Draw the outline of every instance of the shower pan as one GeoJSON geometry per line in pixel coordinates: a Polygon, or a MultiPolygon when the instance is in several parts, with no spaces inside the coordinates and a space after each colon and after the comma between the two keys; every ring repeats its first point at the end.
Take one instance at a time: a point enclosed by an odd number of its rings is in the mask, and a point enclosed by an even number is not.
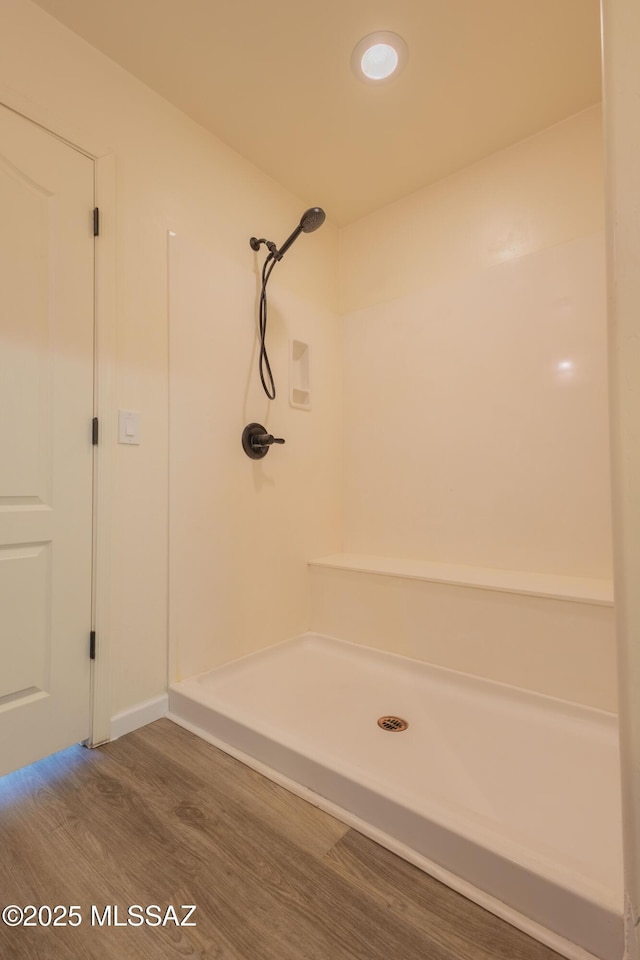
{"type": "Polygon", "coordinates": [[[622,865],[617,724],[613,714],[324,636],[307,634],[171,686],[169,717],[356,828],[572,960],[621,960],[623,952],[622,865]]]}

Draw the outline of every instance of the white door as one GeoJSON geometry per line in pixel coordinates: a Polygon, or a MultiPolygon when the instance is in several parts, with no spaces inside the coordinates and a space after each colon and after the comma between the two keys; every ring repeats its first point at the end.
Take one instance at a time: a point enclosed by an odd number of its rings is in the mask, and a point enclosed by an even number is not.
{"type": "Polygon", "coordinates": [[[0,106],[0,775],[87,738],[90,732],[90,659],[92,556],[92,446],[94,301],[92,215],[94,191],[93,161],[7,108],[0,106]]]}

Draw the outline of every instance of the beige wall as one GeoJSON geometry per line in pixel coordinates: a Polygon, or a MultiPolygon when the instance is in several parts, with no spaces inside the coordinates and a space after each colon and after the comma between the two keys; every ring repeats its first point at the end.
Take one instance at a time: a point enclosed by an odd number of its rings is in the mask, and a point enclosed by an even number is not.
{"type": "Polygon", "coordinates": [[[340,308],[345,313],[381,302],[391,301],[452,279],[467,277],[485,269],[604,229],[601,110],[594,107],[367,216],[340,231],[340,308]]]}
{"type": "Polygon", "coordinates": [[[339,317],[329,309],[282,287],[293,252],[313,254],[315,235],[301,238],[274,271],[269,284],[268,347],[277,391],[276,402],[268,402],[257,377],[254,325],[246,321],[255,313],[256,279],[252,262],[239,266],[212,253],[210,246],[178,235],[170,240],[170,595],[171,677],[182,679],[309,629],[309,584],[306,560],[341,544],[341,423],[342,407],[339,317]],[[288,348],[290,337],[309,344],[311,352],[311,411],[296,409],[288,405],[288,348]],[[240,446],[243,426],[257,420],[286,444],[273,447],[263,460],[251,461],[240,446]]]}
{"type": "MultiPolygon", "coordinates": [[[[344,549],[382,572],[385,557],[522,572],[555,576],[559,597],[570,577],[584,582],[577,595],[591,591],[590,580],[611,580],[602,116],[597,106],[365,218],[340,232],[340,261],[345,357],[345,506],[344,549]]],[[[312,568],[311,627],[351,640],[606,709],[616,707],[614,623],[611,607],[488,591],[398,578],[391,562],[384,576],[338,568],[312,568]]]]}
{"type": "Polygon", "coordinates": [[[596,107],[364,219],[341,231],[342,300],[350,307],[344,319],[345,359],[345,551],[593,578],[611,577],[601,115],[596,107]]]}
{"type": "MultiPolygon", "coordinates": [[[[116,308],[113,408],[99,412],[112,426],[118,407],[140,411],[143,443],[138,447],[113,446],[110,586],[108,623],[112,665],[112,715],[166,690],[167,653],[168,365],[167,229],[173,229],[181,239],[207,250],[217,274],[228,265],[253,278],[254,258],[247,239],[256,233],[284,239],[298,220],[305,205],[27,0],[2,0],[2,29],[0,33],[0,89],[56,130],[77,131],[76,142],[99,143],[115,154],[117,175],[116,308]]],[[[335,308],[337,231],[328,223],[315,236],[302,238],[280,267],[280,284],[304,303],[304,312],[330,312],[335,308]]],[[[202,328],[215,328],[219,363],[229,360],[220,387],[247,381],[247,357],[228,350],[240,333],[243,347],[250,350],[256,321],[251,297],[229,315],[200,314],[202,328]]],[[[191,469],[222,472],[231,446],[239,446],[239,418],[254,418],[254,410],[238,406],[238,392],[222,391],[215,399],[228,414],[228,437],[218,445],[211,436],[200,436],[191,469]]],[[[268,521],[261,550],[268,541],[270,569],[300,569],[306,519],[297,512],[295,545],[285,524],[286,536],[275,536],[268,521]]],[[[216,551],[228,556],[227,564],[243,564],[232,529],[225,525],[226,505],[215,502],[220,521],[216,551]]],[[[280,516],[292,495],[290,485],[268,488],[266,514],[280,516]]],[[[261,591],[254,597],[250,581],[256,570],[252,565],[239,601],[249,621],[253,602],[260,607],[261,591]]],[[[323,430],[314,456],[335,459],[335,436],[323,430]]],[[[243,501],[255,516],[260,492],[250,481],[243,487],[243,501]]],[[[327,521],[322,544],[337,550],[336,517],[327,521]]],[[[293,628],[285,608],[272,604],[268,614],[275,619],[284,611],[284,631],[293,628]]],[[[249,459],[236,465],[238,475],[253,476],[249,459]]],[[[309,471],[302,470],[295,493],[306,491],[309,471]]],[[[208,639],[214,659],[218,638],[213,624],[208,639]]],[[[321,514],[335,513],[331,492],[321,514]]],[[[277,363],[281,345],[276,339],[273,354],[277,363]]],[[[180,570],[176,576],[189,580],[190,570],[180,570]]],[[[318,549],[318,541],[311,536],[309,549],[318,549]]],[[[276,401],[279,412],[287,405],[284,400],[276,401]]],[[[256,631],[256,646],[264,641],[256,631]]]]}

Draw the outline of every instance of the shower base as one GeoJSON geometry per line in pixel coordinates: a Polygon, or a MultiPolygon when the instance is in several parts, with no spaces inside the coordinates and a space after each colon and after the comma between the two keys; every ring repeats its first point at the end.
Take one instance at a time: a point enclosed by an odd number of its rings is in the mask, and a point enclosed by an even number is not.
{"type": "Polygon", "coordinates": [[[614,715],[331,638],[309,633],[170,687],[169,717],[354,827],[572,960],[621,960],[623,953],[623,892],[617,725],[614,715]],[[377,725],[381,717],[399,718],[409,723],[405,731],[377,725]]]}

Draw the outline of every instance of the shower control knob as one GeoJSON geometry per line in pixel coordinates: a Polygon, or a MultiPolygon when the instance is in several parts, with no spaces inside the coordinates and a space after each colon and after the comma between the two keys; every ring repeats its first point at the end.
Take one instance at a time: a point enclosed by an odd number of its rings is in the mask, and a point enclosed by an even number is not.
{"type": "Polygon", "coordinates": [[[269,452],[269,447],[273,444],[284,444],[285,440],[281,438],[277,438],[270,434],[263,425],[256,423],[250,423],[244,429],[242,435],[242,445],[245,452],[251,459],[262,459],[269,452]]]}

